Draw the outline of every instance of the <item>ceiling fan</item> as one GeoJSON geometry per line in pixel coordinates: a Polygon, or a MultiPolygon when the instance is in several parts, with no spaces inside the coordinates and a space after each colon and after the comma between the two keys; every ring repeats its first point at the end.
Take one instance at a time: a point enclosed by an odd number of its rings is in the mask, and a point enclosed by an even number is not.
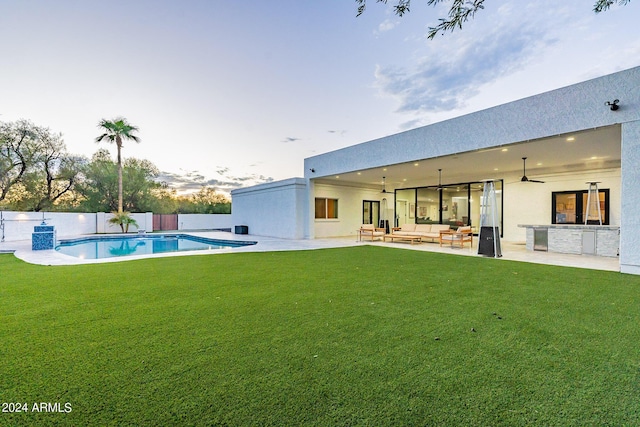
{"type": "Polygon", "coordinates": [[[523,175],[521,179],[521,182],[527,182],[540,183],[544,183],[544,181],[529,179],[526,175],[526,161],[527,157],[522,157],[523,161],[523,175]]]}

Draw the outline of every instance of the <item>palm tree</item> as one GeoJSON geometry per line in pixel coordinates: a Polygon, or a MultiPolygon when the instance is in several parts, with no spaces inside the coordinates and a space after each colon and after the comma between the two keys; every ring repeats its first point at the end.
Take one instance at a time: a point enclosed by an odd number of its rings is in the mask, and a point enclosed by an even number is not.
{"type": "Polygon", "coordinates": [[[105,131],[104,133],[96,138],[94,142],[98,143],[106,140],[111,143],[115,142],[117,149],[118,181],[118,212],[120,215],[123,211],[123,190],[122,167],[121,152],[123,139],[138,142],[141,140],[133,133],[138,131],[138,127],[129,124],[125,118],[119,117],[110,121],[103,119],[99,122],[98,127],[105,131]]]}

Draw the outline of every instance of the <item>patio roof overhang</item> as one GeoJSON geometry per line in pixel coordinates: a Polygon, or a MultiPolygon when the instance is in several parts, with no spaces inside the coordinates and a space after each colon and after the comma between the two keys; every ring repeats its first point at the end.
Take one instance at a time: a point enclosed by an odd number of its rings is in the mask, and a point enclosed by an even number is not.
{"type": "Polygon", "coordinates": [[[354,186],[368,188],[381,188],[383,176],[386,177],[387,192],[395,189],[438,185],[438,169],[442,169],[442,184],[452,184],[490,179],[499,179],[523,174],[523,157],[527,157],[526,171],[527,177],[545,176],[575,172],[593,171],[601,169],[619,168],[621,164],[621,125],[613,125],[605,127],[553,136],[529,141],[522,141],[490,148],[425,159],[416,159],[406,162],[359,170],[349,170],[329,176],[314,177],[315,182],[336,185],[354,186]]]}

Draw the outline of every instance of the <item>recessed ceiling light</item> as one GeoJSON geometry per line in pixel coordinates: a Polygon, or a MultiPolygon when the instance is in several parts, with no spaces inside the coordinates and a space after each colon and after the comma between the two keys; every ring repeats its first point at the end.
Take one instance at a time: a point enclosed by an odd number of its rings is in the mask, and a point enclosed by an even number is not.
{"type": "Polygon", "coordinates": [[[535,165],[540,166],[544,163],[540,162],[539,162],[535,165]]]}
{"type": "Polygon", "coordinates": [[[405,178],[402,180],[406,182],[408,180],[405,178]]]}
{"type": "Polygon", "coordinates": [[[497,168],[492,169],[495,171],[496,171],[500,170],[497,168]]]}
{"type": "Polygon", "coordinates": [[[419,166],[419,163],[414,163],[414,166],[419,166]]]}
{"type": "Polygon", "coordinates": [[[597,156],[592,156],[591,159],[594,160],[598,158],[597,156]]]}
{"type": "Polygon", "coordinates": [[[383,171],[387,171],[387,168],[383,168],[383,171]]]}
{"type": "Polygon", "coordinates": [[[361,175],[361,172],[358,172],[357,175],[361,175]]]}
{"type": "Polygon", "coordinates": [[[507,148],[504,148],[500,151],[505,152],[509,151],[508,150],[507,148]]]}
{"type": "Polygon", "coordinates": [[[567,136],[566,141],[570,142],[575,140],[575,137],[568,137],[567,136]]]}
{"type": "Polygon", "coordinates": [[[336,179],[339,179],[340,177],[341,176],[336,176],[336,179]]]}

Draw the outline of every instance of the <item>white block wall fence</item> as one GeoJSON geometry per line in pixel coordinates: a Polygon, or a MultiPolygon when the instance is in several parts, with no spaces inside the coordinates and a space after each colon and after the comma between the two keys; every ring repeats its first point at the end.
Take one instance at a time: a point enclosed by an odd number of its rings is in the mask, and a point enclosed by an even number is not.
{"type": "MultiPolygon", "coordinates": [[[[54,225],[57,238],[100,233],[122,233],[119,226],[107,222],[114,215],[102,212],[96,213],[42,212],[0,211],[0,241],[11,241],[30,240],[35,226],[40,225],[43,221],[48,225],[54,225]]],[[[197,230],[231,229],[233,221],[231,214],[178,214],[178,227],[180,231],[197,230]]],[[[136,233],[139,229],[148,232],[153,232],[153,212],[133,213],[132,217],[137,221],[139,227],[131,226],[128,231],[136,233]]]]}

